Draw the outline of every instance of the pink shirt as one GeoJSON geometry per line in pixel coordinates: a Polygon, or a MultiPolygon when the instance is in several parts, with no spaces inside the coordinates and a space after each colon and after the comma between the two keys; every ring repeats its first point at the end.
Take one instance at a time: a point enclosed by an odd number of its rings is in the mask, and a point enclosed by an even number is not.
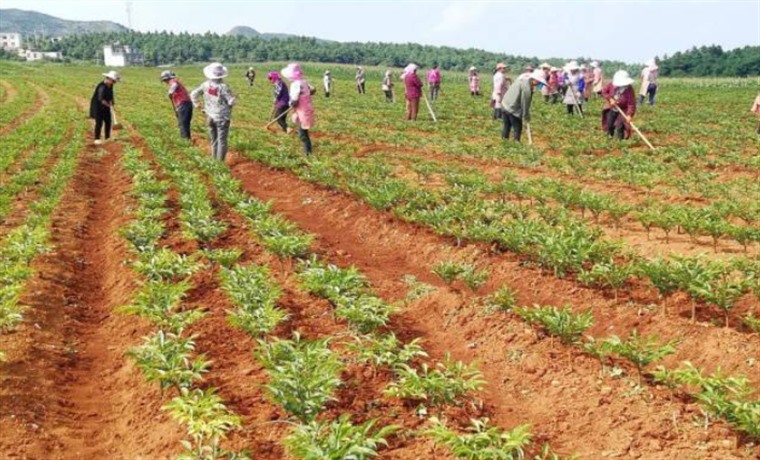
{"type": "Polygon", "coordinates": [[[428,71],[426,76],[428,83],[440,83],[441,79],[441,75],[439,70],[437,69],[430,69],[432,70],[428,71]]]}

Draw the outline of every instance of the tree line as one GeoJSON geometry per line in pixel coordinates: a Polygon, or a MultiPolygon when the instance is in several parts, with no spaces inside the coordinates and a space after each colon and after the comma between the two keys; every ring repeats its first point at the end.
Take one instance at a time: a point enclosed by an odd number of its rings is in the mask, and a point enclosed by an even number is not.
{"type": "MultiPolygon", "coordinates": [[[[67,60],[76,61],[103,62],[103,45],[117,42],[131,46],[143,53],[145,65],[187,64],[217,61],[228,63],[249,63],[273,61],[298,61],[402,67],[412,61],[425,68],[437,64],[444,70],[464,71],[473,65],[481,69],[492,69],[497,62],[504,62],[513,72],[529,64],[537,65],[545,61],[560,68],[568,59],[564,58],[540,59],[536,57],[500,54],[473,48],[467,49],[406,43],[402,44],[382,43],[337,42],[305,37],[293,37],[270,39],[210,33],[200,34],[164,32],[147,32],[124,31],[84,34],[67,36],[55,42],[47,41],[41,49],[45,51],[61,51],[67,60]]],[[[660,61],[660,73],[664,76],[747,76],[760,75],[760,46],[749,46],[726,51],[715,44],[665,56],[660,61]]],[[[643,66],[619,61],[599,61],[607,73],[623,68],[636,75],[643,66]]],[[[589,57],[574,57],[579,62],[591,62],[589,57]]],[[[11,56],[0,54],[0,58],[11,56]]]]}

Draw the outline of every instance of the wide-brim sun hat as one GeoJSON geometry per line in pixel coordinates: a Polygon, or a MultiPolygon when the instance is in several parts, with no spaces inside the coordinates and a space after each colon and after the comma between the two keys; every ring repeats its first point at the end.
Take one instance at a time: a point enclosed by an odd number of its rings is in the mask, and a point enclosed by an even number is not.
{"type": "Polygon", "coordinates": [[[116,82],[117,82],[121,81],[121,77],[118,71],[110,70],[106,73],[103,73],[102,76],[103,76],[116,82]]]}
{"type": "Polygon", "coordinates": [[[506,64],[500,62],[499,64],[498,62],[495,68],[497,70],[505,69],[506,71],[507,67],[506,64]]]}
{"type": "Polygon", "coordinates": [[[301,69],[299,64],[295,63],[291,63],[281,70],[280,74],[285,78],[289,80],[293,80],[295,78],[300,78],[302,75],[301,69]]]}
{"type": "Polygon", "coordinates": [[[598,61],[592,61],[594,62],[590,62],[592,63],[590,64],[592,68],[598,68],[599,66],[599,65],[598,61]]]}
{"type": "Polygon", "coordinates": [[[547,84],[545,78],[544,72],[540,69],[535,69],[530,75],[530,79],[535,80],[540,83],[544,85],[546,85],[547,84]]]}
{"type": "Polygon", "coordinates": [[[469,69],[469,71],[475,71],[478,69],[474,66],[471,66],[469,69]]]}
{"type": "Polygon", "coordinates": [[[557,67],[551,67],[550,70],[550,72],[557,72],[561,70],[557,67]]]}
{"type": "Polygon", "coordinates": [[[577,70],[581,69],[580,68],[578,64],[576,61],[571,61],[565,65],[565,70],[570,71],[577,70]]]}
{"type": "Polygon", "coordinates": [[[204,76],[209,79],[222,79],[228,77],[228,69],[219,62],[215,62],[206,66],[203,70],[204,76]]]}
{"type": "Polygon", "coordinates": [[[418,70],[418,66],[417,65],[413,63],[409,63],[404,69],[404,73],[406,74],[407,73],[414,72],[418,70]]]}
{"type": "Polygon", "coordinates": [[[542,69],[550,69],[551,67],[552,66],[548,63],[545,62],[540,65],[541,70],[542,69]]]}
{"type": "Polygon", "coordinates": [[[174,73],[169,70],[165,70],[161,72],[160,77],[160,81],[167,81],[175,77],[174,73]]]}
{"type": "Polygon", "coordinates": [[[618,70],[613,77],[612,83],[614,87],[623,87],[628,86],[633,84],[634,80],[630,76],[628,72],[624,70],[618,70]]]}

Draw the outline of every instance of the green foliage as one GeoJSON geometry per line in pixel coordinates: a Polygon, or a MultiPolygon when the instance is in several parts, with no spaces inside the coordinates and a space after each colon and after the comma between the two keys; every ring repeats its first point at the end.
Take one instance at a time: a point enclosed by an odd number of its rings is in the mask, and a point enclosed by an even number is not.
{"type": "Polygon", "coordinates": [[[180,311],[180,303],[190,286],[186,280],[178,283],[170,283],[163,281],[148,281],[137,294],[132,304],[121,307],[120,311],[127,314],[135,314],[147,319],[160,329],[180,335],[184,329],[199,320],[205,315],[202,311],[194,310],[180,311]]]}
{"type": "Polygon", "coordinates": [[[532,436],[529,425],[520,425],[508,431],[503,431],[499,428],[488,424],[489,419],[471,419],[471,425],[467,428],[468,434],[460,434],[450,429],[436,417],[431,417],[432,427],[424,433],[432,437],[437,443],[446,445],[455,458],[465,460],[517,460],[525,458],[525,448],[530,445],[532,436]]]}
{"type": "Polygon", "coordinates": [[[445,283],[450,285],[455,279],[461,279],[471,290],[476,291],[487,281],[489,274],[488,270],[477,270],[473,264],[451,261],[443,261],[438,263],[434,266],[432,271],[442,279],[445,283]]]}
{"type": "Polygon", "coordinates": [[[329,422],[322,422],[314,421],[298,426],[293,434],[286,438],[285,443],[289,454],[296,458],[303,460],[344,460],[349,459],[362,460],[376,457],[378,448],[387,444],[386,438],[401,428],[394,425],[388,425],[376,430],[374,427],[377,420],[371,420],[359,425],[352,424],[349,415],[343,414],[336,420],[329,422]]]}
{"type": "Polygon", "coordinates": [[[395,369],[401,365],[407,365],[415,359],[420,358],[424,358],[428,356],[419,343],[419,339],[415,339],[408,343],[402,345],[393,333],[382,335],[370,335],[357,338],[356,343],[349,344],[348,347],[356,356],[357,361],[363,363],[367,363],[375,367],[384,366],[395,369]]]}
{"type": "Polygon", "coordinates": [[[245,453],[227,452],[220,447],[220,443],[227,437],[228,433],[241,428],[241,420],[239,416],[233,414],[224,404],[213,388],[207,390],[182,388],[179,395],[163,406],[163,410],[167,411],[177,422],[186,427],[187,435],[191,439],[180,441],[185,450],[178,458],[182,460],[247,460],[251,458],[245,453]]]}
{"type": "Polygon", "coordinates": [[[253,353],[267,370],[269,381],[266,387],[275,402],[279,404],[289,413],[305,423],[312,422],[327,402],[335,400],[333,393],[340,384],[340,373],[342,366],[340,359],[329,350],[327,340],[304,341],[296,333],[293,340],[276,339],[270,343],[259,340],[259,346],[253,353]]]}
{"type": "Polygon", "coordinates": [[[503,286],[489,296],[486,301],[489,307],[498,309],[504,311],[511,311],[517,304],[517,300],[515,292],[507,286],[503,286]]]}
{"type": "Polygon", "coordinates": [[[549,334],[560,337],[563,342],[570,344],[579,344],[581,335],[594,324],[594,317],[590,310],[582,313],[573,313],[571,306],[565,306],[560,309],[554,306],[547,306],[543,307],[535,306],[533,308],[525,307],[518,307],[513,310],[515,313],[529,323],[541,325],[549,334]]]}
{"type": "Polygon", "coordinates": [[[135,361],[135,365],[141,370],[149,382],[157,381],[163,390],[170,387],[183,388],[189,388],[193,383],[202,379],[203,374],[207,372],[210,362],[202,355],[192,357],[195,351],[194,337],[183,338],[175,334],[159,331],[143,338],[143,344],[129,350],[127,354],[135,361]]]}
{"type": "Polygon", "coordinates": [[[455,362],[447,355],[443,362],[437,362],[435,367],[431,368],[424,362],[418,370],[401,363],[396,369],[398,379],[390,383],[385,391],[386,395],[400,398],[426,401],[435,406],[439,407],[444,404],[458,404],[462,398],[471,392],[480,390],[485,383],[482,375],[474,364],[467,365],[459,361],[455,362]]]}
{"type": "Polygon", "coordinates": [[[136,272],[153,281],[177,281],[188,277],[201,268],[201,264],[195,258],[176,253],[167,248],[162,248],[155,251],[141,253],[139,258],[133,265],[136,272]]]}
{"type": "Polygon", "coordinates": [[[623,340],[616,336],[606,339],[601,345],[604,350],[608,353],[614,353],[628,360],[634,364],[641,378],[644,368],[653,362],[660,360],[666,356],[675,353],[675,346],[678,340],[673,340],[661,345],[658,337],[654,336],[646,337],[639,336],[635,328],[628,339],[623,340]]]}
{"type": "Polygon", "coordinates": [[[257,337],[269,333],[279,324],[287,318],[287,314],[277,307],[277,303],[283,292],[272,279],[267,268],[251,264],[247,266],[236,266],[232,269],[222,268],[220,274],[222,288],[237,308],[229,313],[229,320],[232,325],[245,331],[253,337],[257,337]]]}

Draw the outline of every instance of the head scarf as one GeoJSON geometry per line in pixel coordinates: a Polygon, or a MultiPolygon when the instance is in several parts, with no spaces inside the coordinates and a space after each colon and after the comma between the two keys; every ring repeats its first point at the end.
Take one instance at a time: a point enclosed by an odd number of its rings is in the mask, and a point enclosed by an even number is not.
{"type": "Polygon", "coordinates": [[[280,76],[278,72],[274,71],[270,71],[267,75],[268,80],[272,82],[280,80],[280,76]]]}
{"type": "Polygon", "coordinates": [[[284,68],[280,72],[282,76],[291,81],[303,79],[303,75],[299,63],[290,63],[284,68]]]}

